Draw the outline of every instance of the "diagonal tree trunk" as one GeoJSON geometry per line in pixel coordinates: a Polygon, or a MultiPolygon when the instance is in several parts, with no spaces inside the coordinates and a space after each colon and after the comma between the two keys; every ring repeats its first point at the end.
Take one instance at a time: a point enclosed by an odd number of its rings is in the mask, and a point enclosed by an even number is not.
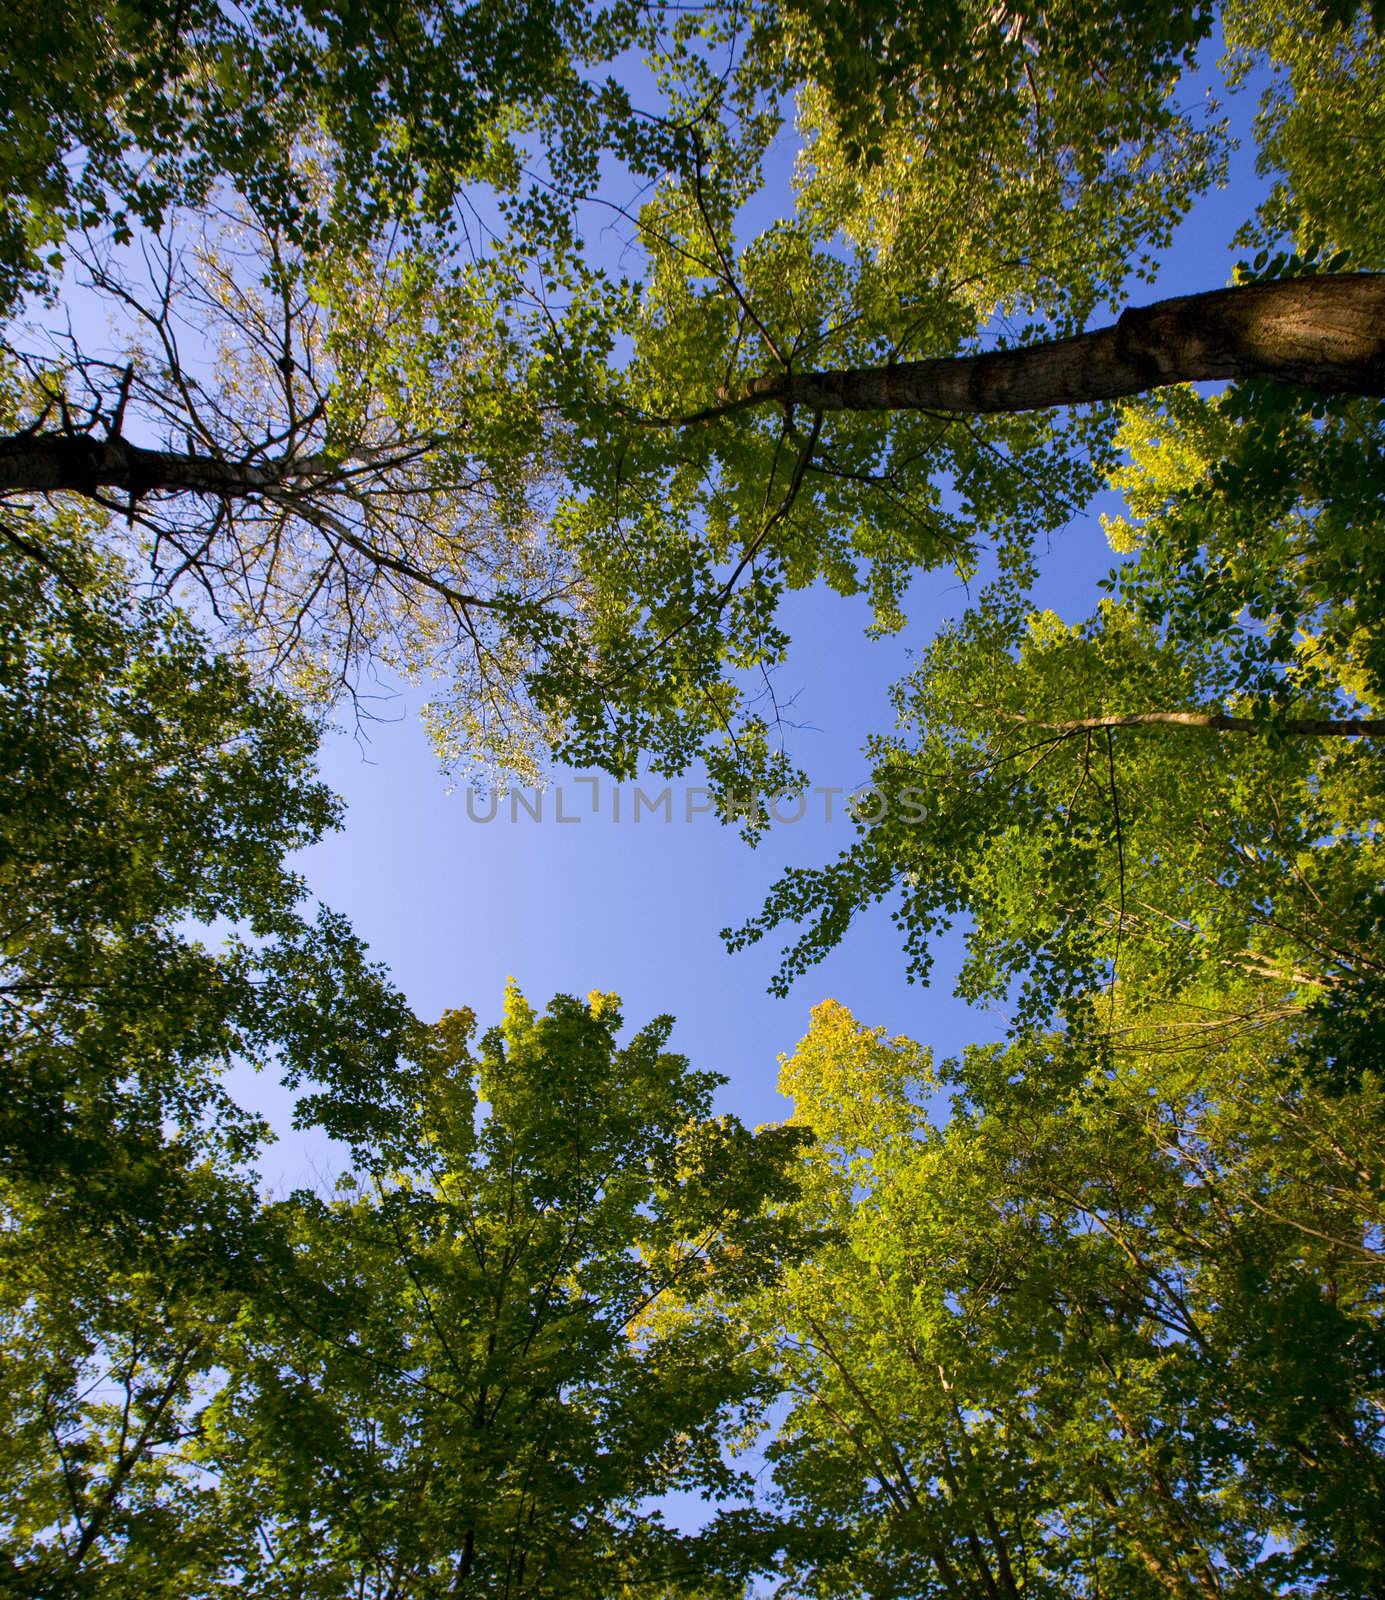
{"type": "Polygon", "coordinates": [[[1258,734],[1272,733],[1314,737],[1374,738],[1385,736],[1385,719],[1338,717],[1293,718],[1274,723],[1223,713],[1180,711],[1152,711],[1136,713],[1103,715],[1063,721],[1050,721],[1015,713],[1003,713],[1006,721],[1022,726],[1065,736],[1082,732],[1157,725],[1258,734]]]}
{"type": "Polygon", "coordinates": [[[1180,382],[1270,379],[1322,392],[1385,396],[1385,274],[1332,274],[1230,288],[1169,299],[1125,311],[1113,326],[1074,337],[978,355],[907,362],[878,367],[770,374],[689,416],[661,419],[667,425],[686,425],[769,403],[799,405],[817,411],[919,410],[959,414],[1016,412],[1115,399],[1180,382]]]}

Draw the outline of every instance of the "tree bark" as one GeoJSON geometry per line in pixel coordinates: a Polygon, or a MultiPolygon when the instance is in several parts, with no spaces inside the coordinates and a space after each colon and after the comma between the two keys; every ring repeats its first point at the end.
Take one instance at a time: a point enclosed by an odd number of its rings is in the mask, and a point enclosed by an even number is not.
{"type": "Polygon", "coordinates": [[[1115,714],[1063,721],[1046,721],[1015,713],[1006,713],[1006,720],[1021,726],[1065,736],[1080,732],[1154,725],[1166,725],[1218,731],[1232,731],[1264,734],[1273,731],[1289,735],[1317,737],[1375,738],[1385,736],[1385,720],[1366,718],[1296,718],[1272,724],[1250,718],[1220,713],[1157,711],[1129,714],[1115,714]]]}
{"type": "Polygon", "coordinates": [[[199,493],[225,498],[239,498],[259,493],[296,478],[321,477],[327,469],[322,461],[302,460],[249,463],[202,453],[186,453],[144,448],[117,436],[109,439],[87,434],[37,433],[0,437],[0,494],[70,492],[92,497],[107,489],[138,497],[147,493],[199,493]]]}
{"type": "Polygon", "coordinates": [[[1005,351],[843,370],[770,374],[698,413],[665,421],[681,426],[767,403],[799,405],[818,411],[918,410],[971,415],[1024,411],[1115,399],[1180,382],[1269,379],[1321,392],[1385,396],[1385,274],[1332,274],[1230,288],[1169,299],[1125,311],[1113,326],[1089,333],[1005,351]]]}

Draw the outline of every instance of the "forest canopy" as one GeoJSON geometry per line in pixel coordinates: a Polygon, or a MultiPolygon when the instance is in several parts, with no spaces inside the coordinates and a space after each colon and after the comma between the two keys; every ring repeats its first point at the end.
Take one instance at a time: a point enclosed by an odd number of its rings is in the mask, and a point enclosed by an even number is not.
{"type": "Polygon", "coordinates": [[[1385,193],[1385,16],[1335,0],[1107,6],[712,0],[707,5],[81,2],[6,17],[0,75],[0,993],[6,1077],[0,1120],[0,1592],[18,1596],[422,1600],[435,1596],[1080,1600],[1385,1595],[1385,871],[1385,193]],[[950,950],[981,1041],[947,1055],[825,1000],[779,1073],[785,1116],[754,1131],[722,1108],[725,1077],[672,1051],[668,1016],[630,1032],[605,989],[533,1007],[518,984],[425,1022],[349,921],[312,895],[301,853],[345,822],[317,762],[331,718],[368,720],[376,681],[421,685],[437,762],[462,781],[529,783],[556,769],[704,777],[750,849],[774,799],[807,782],[780,689],[810,591],[914,650],[891,716],[860,728],[878,805],[835,858],[791,864],[761,905],[726,904],[728,946],[784,945],[775,992],[797,991],[888,904],[911,978],[927,985],[950,950]],[[275,1193],[263,1180],[272,1083],[337,1161],[330,1180],[275,1193]],[[1190,214],[1213,203],[1236,266],[1172,295],[1156,283],[1190,214]],[[1037,597],[1054,536],[1108,543],[1110,574],[1070,616],[1037,597]],[[936,571],[961,580],[964,603],[936,630],[917,611],[918,582],[936,571]],[[1238,151],[1254,153],[1256,184],[1227,187],[1238,151]]]}

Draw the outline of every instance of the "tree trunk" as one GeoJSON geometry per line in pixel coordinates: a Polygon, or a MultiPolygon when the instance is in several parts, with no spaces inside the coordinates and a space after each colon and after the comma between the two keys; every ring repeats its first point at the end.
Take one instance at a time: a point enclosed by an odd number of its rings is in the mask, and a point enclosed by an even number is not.
{"type": "Polygon", "coordinates": [[[250,463],[204,454],[145,449],[120,437],[106,438],[85,434],[39,433],[0,437],[0,494],[70,492],[93,497],[107,490],[137,497],[149,493],[192,492],[233,499],[265,491],[290,479],[323,475],[324,463],[307,460],[250,463]]]}
{"type": "Polygon", "coordinates": [[[1162,725],[1219,731],[1231,731],[1264,734],[1271,733],[1315,737],[1374,738],[1385,736],[1385,719],[1328,717],[1296,718],[1273,723],[1230,714],[1180,711],[1155,711],[1129,714],[1114,714],[1061,721],[1047,721],[1016,713],[1004,713],[1005,720],[1020,726],[1065,736],[1081,732],[1143,726],[1162,725]]]}
{"type": "Polygon", "coordinates": [[[670,420],[684,424],[767,403],[794,404],[821,411],[919,410],[961,414],[1006,413],[1114,399],[1181,382],[1265,378],[1322,392],[1385,396],[1385,274],[1332,274],[1231,288],[1175,298],[1125,311],[1113,326],[1075,337],[974,356],[935,359],[848,370],[771,374],[695,415],[670,420]]]}

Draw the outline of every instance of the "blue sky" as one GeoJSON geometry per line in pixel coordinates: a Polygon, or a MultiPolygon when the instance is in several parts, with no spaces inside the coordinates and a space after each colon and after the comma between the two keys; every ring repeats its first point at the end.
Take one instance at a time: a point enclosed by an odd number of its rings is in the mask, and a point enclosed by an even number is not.
{"type": "MultiPolygon", "coordinates": [[[[633,785],[623,786],[621,819],[614,820],[610,780],[601,779],[598,814],[591,813],[592,789],[560,771],[564,813],[581,821],[559,825],[550,793],[540,822],[502,810],[493,822],[439,773],[415,714],[425,693],[408,689],[382,709],[392,720],[371,725],[364,747],[349,729],[328,736],[322,751],[322,774],[347,802],[346,828],[305,854],[300,863],[313,893],[348,916],[422,1016],[431,1019],[448,1006],[471,1005],[485,1025],[498,1016],[504,981],[512,975],[537,1006],[557,992],[616,991],[631,1027],[663,1012],[677,1017],[673,1046],[728,1079],[721,1104],[751,1123],[779,1118],[788,1108],[775,1092],[776,1058],[803,1034],[812,1004],[829,996],[849,1005],[861,1021],[910,1035],[944,1053],[1005,1032],[1004,1012],[971,1010],[950,994],[961,951],[956,932],[943,941],[930,987],[907,983],[897,932],[883,907],[862,918],[843,944],[781,1000],[766,993],[780,945],[772,942],[732,957],[718,931],[758,911],[764,892],[785,865],[824,863],[853,836],[840,804],[834,824],[824,821],[825,798],[814,795],[804,820],[775,828],[756,850],[705,814],[685,821],[683,786],[674,785],[673,820],[633,815],[633,785]]],[[[793,656],[775,682],[781,699],[792,699],[792,750],[815,784],[849,789],[868,778],[863,739],[892,724],[887,692],[940,623],[963,608],[968,597],[953,574],[935,572],[915,583],[906,631],[882,642],[865,639],[866,606],[820,590],[791,597],[793,656]]],[[[1139,287],[1137,300],[1221,286],[1236,258],[1228,237],[1253,206],[1259,189],[1248,139],[1233,164],[1230,190],[1207,196],[1184,224],[1154,288],[1139,287]]],[[[1040,599],[1068,617],[1089,613],[1111,559],[1094,510],[1057,536],[1043,558],[1040,599]]],[[[271,1189],[324,1180],[337,1164],[321,1141],[287,1132],[261,1164],[271,1189]]],[[[1239,127],[1248,125],[1249,94],[1233,106],[1239,127]]],[[[265,1106],[282,1128],[282,1098],[265,1106]]]]}

